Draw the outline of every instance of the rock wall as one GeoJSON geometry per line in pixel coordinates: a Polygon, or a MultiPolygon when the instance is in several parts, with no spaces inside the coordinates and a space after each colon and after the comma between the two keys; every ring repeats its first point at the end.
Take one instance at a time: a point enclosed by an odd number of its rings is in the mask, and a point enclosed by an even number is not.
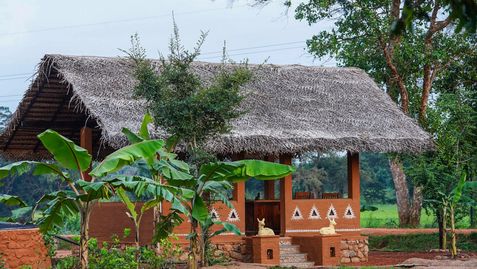
{"type": "Polygon", "coordinates": [[[51,268],[51,262],[45,245],[42,237],[38,229],[19,229],[17,230],[0,230],[0,251],[1,259],[5,262],[6,268],[11,269],[21,268],[23,266],[29,266],[33,269],[44,269],[51,268]]]}
{"type": "Polygon", "coordinates": [[[369,250],[367,237],[359,237],[351,239],[341,239],[341,263],[350,263],[366,261],[368,260],[368,256],[369,250]]]}
{"type": "Polygon", "coordinates": [[[251,260],[250,254],[247,250],[247,246],[246,246],[245,242],[241,241],[242,242],[226,243],[219,243],[215,245],[215,248],[213,253],[216,258],[226,257],[234,261],[246,261],[251,260]]]}

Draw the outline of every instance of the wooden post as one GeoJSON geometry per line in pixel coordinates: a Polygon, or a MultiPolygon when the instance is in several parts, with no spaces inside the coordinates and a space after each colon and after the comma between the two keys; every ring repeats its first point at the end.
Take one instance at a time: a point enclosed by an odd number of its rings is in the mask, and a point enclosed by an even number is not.
{"type": "MultiPolygon", "coordinates": [[[[93,152],[92,133],[92,129],[88,127],[82,127],[80,131],[80,146],[86,149],[92,156],[93,152]]],[[[89,168],[88,170],[82,173],[85,180],[87,181],[91,181],[92,177],[88,174],[90,170],[89,168]]]]}
{"type": "MultiPolygon", "coordinates": [[[[237,212],[240,217],[240,221],[237,225],[241,232],[245,233],[246,227],[246,221],[245,221],[248,216],[245,215],[245,204],[246,200],[245,195],[245,181],[241,181],[233,184],[233,198],[237,203],[235,208],[237,212]]],[[[237,154],[231,157],[232,161],[240,160],[244,159],[244,154],[237,154]]]]}
{"type": "MultiPolygon", "coordinates": [[[[281,236],[286,236],[286,227],[287,222],[291,219],[290,215],[290,211],[292,199],[292,175],[290,174],[280,180],[280,230],[281,236]]],[[[291,155],[280,155],[280,163],[290,165],[292,164],[292,159],[291,155]]]]}
{"type": "Polygon", "coordinates": [[[348,152],[347,154],[348,166],[348,198],[353,199],[360,199],[360,174],[359,155],[358,153],[354,153],[348,152]]]}

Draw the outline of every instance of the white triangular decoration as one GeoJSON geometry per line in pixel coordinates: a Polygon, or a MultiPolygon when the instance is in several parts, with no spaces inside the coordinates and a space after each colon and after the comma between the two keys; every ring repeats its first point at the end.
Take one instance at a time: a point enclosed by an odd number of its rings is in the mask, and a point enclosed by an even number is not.
{"type": "Polygon", "coordinates": [[[336,210],[334,206],[331,204],[328,210],[327,214],[327,218],[330,219],[338,218],[338,215],[336,210]]]}
{"type": "Polygon", "coordinates": [[[235,222],[240,221],[240,219],[237,211],[235,210],[237,209],[232,209],[229,213],[227,220],[229,222],[235,222]]]}
{"type": "Polygon", "coordinates": [[[345,210],[344,217],[344,218],[348,219],[352,219],[355,218],[355,215],[353,210],[351,206],[352,205],[348,205],[345,210]]]}
{"type": "Polygon", "coordinates": [[[210,215],[212,219],[213,220],[217,221],[221,221],[220,217],[218,213],[215,208],[212,208],[211,212],[210,210],[210,215]]]}
{"type": "Polygon", "coordinates": [[[314,204],[310,211],[308,219],[321,219],[320,213],[319,212],[315,205],[314,204]]]}
{"type": "Polygon", "coordinates": [[[294,220],[302,220],[303,218],[303,216],[299,208],[298,209],[298,205],[293,212],[292,217],[291,219],[294,220]]]}

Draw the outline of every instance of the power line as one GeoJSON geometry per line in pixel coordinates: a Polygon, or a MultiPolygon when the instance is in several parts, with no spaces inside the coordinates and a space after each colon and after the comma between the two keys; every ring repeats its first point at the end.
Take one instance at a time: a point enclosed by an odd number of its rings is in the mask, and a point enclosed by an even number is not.
{"type": "MultiPolygon", "coordinates": [[[[281,43],[271,44],[259,46],[250,47],[234,49],[226,49],[226,52],[237,51],[247,50],[252,49],[264,48],[269,47],[273,47],[285,45],[290,45],[295,44],[304,43],[304,41],[294,41],[296,42],[291,42],[281,43]]],[[[207,55],[214,54],[223,53],[223,51],[217,51],[213,52],[208,52],[202,53],[199,55],[207,55]]]]}
{"type": "MultiPolygon", "coordinates": [[[[104,25],[122,23],[141,21],[161,18],[168,17],[172,16],[172,13],[165,13],[161,15],[134,18],[114,20],[105,21],[93,23],[77,24],[62,26],[35,29],[23,31],[14,32],[10,32],[0,33],[0,36],[5,36],[25,34],[44,32],[51,31],[77,28],[97,26],[104,25]]],[[[208,9],[192,11],[180,12],[175,13],[175,15],[183,15],[201,13],[213,11],[223,10],[229,8],[215,8],[213,9],[208,9]]],[[[239,7],[243,7],[247,5],[236,6],[239,7]]]]}
{"type": "Polygon", "coordinates": [[[32,73],[20,73],[16,74],[12,74],[4,75],[0,75],[0,78],[7,77],[23,76],[28,75],[32,75],[32,73]]]}
{"type": "MultiPolygon", "coordinates": [[[[267,50],[252,52],[250,52],[240,53],[225,55],[229,57],[232,56],[236,56],[245,55],[256,54],[272,52],[277,51],[289,50],[293,49],[297,49],[299,48],[304,49],[304,47],[300,47],[302,46],[298,47],[291,47],[275,49],[271,50],[267,50]]],[[[221,55],[219,56],[215,56],[200,58],[199,60],[213,59],[222,57],[221,55]]]]}
{"type": "Polygon", "coordinates": [[[27,76],[24,76],[14,77],[0,78],[0,81],[15,80],[22,79],[26,79],[31,77],[31,75],[27,76]]]}
{"type": "Polygon", "coordinates": [[[23,96],[23,94],[13,94],[9,95],[0,95],[0,99],[2,97],[12,97],[19,96],[23,96]]]}

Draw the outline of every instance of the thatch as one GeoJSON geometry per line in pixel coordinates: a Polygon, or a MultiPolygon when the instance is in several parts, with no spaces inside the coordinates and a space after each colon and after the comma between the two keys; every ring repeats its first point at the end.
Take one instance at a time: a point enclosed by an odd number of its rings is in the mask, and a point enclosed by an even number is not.
{"type": "MultiPolygon", "coordinates": [[[[295,154],[310,151],[337,151],[407,152],[416,153],[434,148],[429,135],[418,126],[414,120],[404,114],[364,71],[354,68],[313,67],[296,65],[268,65],[252,66],[253,78],[243,89],[246,97],[241,106],[248,112],[232,123],[233,128],[230,133],[210,140],[206,146],[209,151],[225,155],[243,152],[254,154],[295,154]]],[[[121,58],[46,55],[39,66],[39,72],[5,131],[0,137],[0,149],[17,157],[24,155],[31,157],[42,154],[42,149],[33,135],[47,128],[55,128],[77,141],[79,130],[83,125],[94,127],[94,150],[98,157],[113,149],[125,145],[127,141],[120,131],[123,126],[136,130],[145,112],[145,101],[133,99],[133,88],[136,82],[132,75],[132,64],[125,59],[121,58]]],[[[220,64],[196,62],[193,69],[206,83],[219,70],[220,64]]],[[[165,136],[164,132],[156,130],[156,136],[165,136]]]]}

